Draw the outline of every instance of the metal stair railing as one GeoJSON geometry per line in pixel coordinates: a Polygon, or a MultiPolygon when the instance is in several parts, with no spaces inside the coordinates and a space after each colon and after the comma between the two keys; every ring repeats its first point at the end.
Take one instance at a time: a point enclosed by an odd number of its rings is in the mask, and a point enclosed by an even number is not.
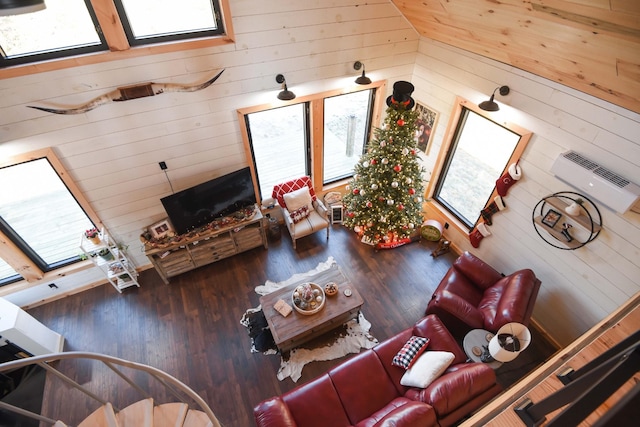
{"type": "MultiPolygon", "coordinates": [[[[0,364],[0,373],[33,365],[37,365],[59,378],[71,386],[104,405],[110,400],[102,398],[92,392],[50,365],[49,363],[62,360],[85,359],[96,360],[101,362],[139,392],[145,399],[152,396],[120,370],[117,366],[129,368],[138,371],[145,372],[161,384],[182,403],[188,403],[185,395],[196,403],[200,410],[204,412],[214,427],[221,427],[221,425],[210,407],[195,391],[181,381],[161,370],[144,364],[129,361],[112,356],[97,353],[73,351],[36,356],[16,360],[0,364]]],[[[0,408],[43,422],[53,425],[57,421],[42,415],[0,401],[0,408]]]]}

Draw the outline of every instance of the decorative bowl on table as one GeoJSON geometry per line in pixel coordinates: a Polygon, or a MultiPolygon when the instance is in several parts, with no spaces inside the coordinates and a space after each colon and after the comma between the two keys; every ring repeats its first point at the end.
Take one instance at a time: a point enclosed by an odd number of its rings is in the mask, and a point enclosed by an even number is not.
{"type": "Polygon", "coordinates": [[[295,288],[292,294],[292,300],[294,309],[298,312],[304,315],[311,315],[320,311],[325,306],[325,294],[323,289],[319,284],[308,282],[299,285],[295,288]]]}
{"type": "Polygon", "coordinates": [[[325,285],[324,290],[325,294],[330,297],[336,295],[338,292],[338,285],[334,282],[330,282],[325,285]]]}

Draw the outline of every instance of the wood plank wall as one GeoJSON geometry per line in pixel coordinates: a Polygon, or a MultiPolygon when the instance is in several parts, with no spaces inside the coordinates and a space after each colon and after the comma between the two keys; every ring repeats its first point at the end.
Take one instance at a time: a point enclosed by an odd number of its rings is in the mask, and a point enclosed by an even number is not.
{"type": "MultiPolygon", "coordinates": [[[[562,345],[570,342],[640,289],[640,219],[637,213],[616,214],[603,208],[604,230],[598,239],[579,251],[569,252],[553,249],[538,238],[531,224],[531,210],[540,198],[555,191],[571,189],[550,174],[550,165],[560,152],[570,148],[598,160],[617,173],[640,182],[640,115],[623,108],[505,64],[418,35],[390,0],[314,0],[284,1],[235,0],[230,3],[237,43],[233,45],[149,56],[0,80],[0,157],[52,146],[104,223],[129,249],[139,267],[149,267],[137,237],[144,227],[166,216],[159,200],[172,191],[157,162],[165,161],[175,191],[246,165],[235,109],[274,101],[279,88],[274,75],[284,73],[291,90],[300,95],[350,86],[358,73],[351,68],[354,60],[362,60],[372,80],[388,79],[387,91],[397,79],[409,79],[416,85],[415,99],[441,112],[426,166],[429,171],[440,147],[451,108],[457,95],[481,103],[498,85],[509,84],[513,92],[498,100],[516,123],[535,132],[522,160],[524,179],[514,187],[506,199],[508,210],[497,214],[489,236],[476,251],[465,236],[450,236],[458,247],[471,250],[505,273],[529,266],[541,277],[542,287],[533,317],[562,345]],[[83,115],[57,116],[30,109],[26,105],[70,105],[80,103],[120,86],[149,81],[190,83],[202,81],[223,68],[227,70],[215,84],[201,92],[168,94],[104,106],[83,115]]],[[[61,278],[59,290],[50,290],[45,282],[31,290],[5,296],[17,305],[27,305],[93,282],[87,274],[61,278]]]]}
{"type": "Polygon", "coordinates": [[[629,0],[503,0],[499,2],[491,0],[442,0],[438,1],[392,0],[422,35],[503,62],[563,84],[640,113],[640,2],[629,0]]]}
{"type": "Polygon", "coordinates": [[[511,188],[504,198],[507,209],[495,215],[490,230],[492,235],[482,240],[478,249],[472,248],[467,234],[455,234],[452,228],[444,233],[459,249],[473,252],[505,274],[524,268],[532,268],[542,283],[533,315],[545,330],[562,345],[566,345],[622,304],[640,289],[640,214],[629,211],[622,216],[596,202],[602,214],[604,229],[596,239],[581,249],[569,251],[554,248],[544,242],[535,232],[532,222],[532,210],[541,198],[557,191],[577,191],[558,179],[550,171],[551,165],[560,153],[571,149],[599,162],[619,174],[640,183],[640,115],[545,79],[504,64],[423,37],[420,43],[419,54],[413,80],[416,100],[441,112],[427,164],[430,171],[439,152],[456,95],[477,103],[487,99],[493,88],[503,84],[510,85],[511,92],[507,97],[496,96],[502,108],[495,116],[502,121],[514,122],[534,133],[520,161],[524,177],[511,188]]]}
{"type": "MultiPolygon", "coordinates": [[[[52,147],[105,224],[116,237],[127,244],[138,266],[147,265],[138,237],[144,227],[166,217],[159,198],[171,194],[170,184],[157,163],[166,160],[168,177],[176,191],[246,166],[246,160],[235,109],[271,102],[276,106],[285,104],[275,99],[280,85],[274,81],[277,73],[284,73],[290,88],[299,95],[353,86],[359,72],[352,68],[356,60],[364,61],[369,76],[375,79],[410,79],[417,51],[418,35],[389,0],[373,0],[364,4],[359,0],[322,1],[318,0],[285,1],[234,0],[231,5],[236,41],[233,45],[140,57],[0,80],[0,156],[6,157],[44,147],[52,147]],[[146,82],[196,83],[206,80],[224,68],[225,72],[215,84],[200,92],[167,94],[106,105],[85,114],[64,116],[45,113],[26,107],[30,105],[62,107],[82,103],[119,87],[146,82]]],[[[68,286],[64,280],[59,292],[68,286]]]]}

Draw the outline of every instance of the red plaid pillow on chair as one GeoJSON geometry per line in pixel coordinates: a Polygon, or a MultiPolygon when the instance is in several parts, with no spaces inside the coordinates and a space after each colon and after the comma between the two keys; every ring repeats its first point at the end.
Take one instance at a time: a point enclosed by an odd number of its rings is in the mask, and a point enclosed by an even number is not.
{"type": "Polygon", "coordinates": [[[317,200],[316,199],[316,195],[311,182],[310,177],[304,176],[284,183],[278,184],[274,187],[272,194],[272,198],[276,199],[281,207],[286,207],[286,204],[284,200],[283,195],[299,189],[305,186],[309,187],[309,192],[313,201],[317,200]]]}

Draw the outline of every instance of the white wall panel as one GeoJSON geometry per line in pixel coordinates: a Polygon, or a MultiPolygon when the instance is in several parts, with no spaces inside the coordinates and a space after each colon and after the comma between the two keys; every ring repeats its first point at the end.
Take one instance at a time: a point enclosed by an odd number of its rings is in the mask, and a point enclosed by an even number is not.
{"type": "MultiPolygon", "coordinates": [[[[477,103],[486,99],[495,87],[505,84],[510,86],[512,93],[505,97],[497,96],[496,100],[504,106],[499,113],[534,133],[521,161],[524,178],[513,187],[505,198],[507,209],[495,215],[490,229],[492,235],[482,240],[478,249],[473,248],[466,236],[451,236],[460,248],[472,251],[506,274],[521,268],[531,268],[543,282],[533,316],[560,343],[567,344],[640,290],[640,214],[632,212],[620,215],[597,203],[603,218],[603,231],[595,241],[576,251],[565,251],[548,246],[535,232],[531,219],[532,210],[540,198],[558,191],[577,191],[552,175],[550,168],[557,155],[569,149],[573,149],[638,182],[640,175],[640,160],[637,154],[640,149],[640,115],[506,65],[423,38],[420,45],[413,81],[428,84],[415,90],[426,103],[432,98],[447,120],[457,94],[477,103]]],[[[434,146],[440,145],[443,134],[437,132],[434,146]]],[[[430,156],[437,156],[438,151],[432,151],[430,156]]]]}

